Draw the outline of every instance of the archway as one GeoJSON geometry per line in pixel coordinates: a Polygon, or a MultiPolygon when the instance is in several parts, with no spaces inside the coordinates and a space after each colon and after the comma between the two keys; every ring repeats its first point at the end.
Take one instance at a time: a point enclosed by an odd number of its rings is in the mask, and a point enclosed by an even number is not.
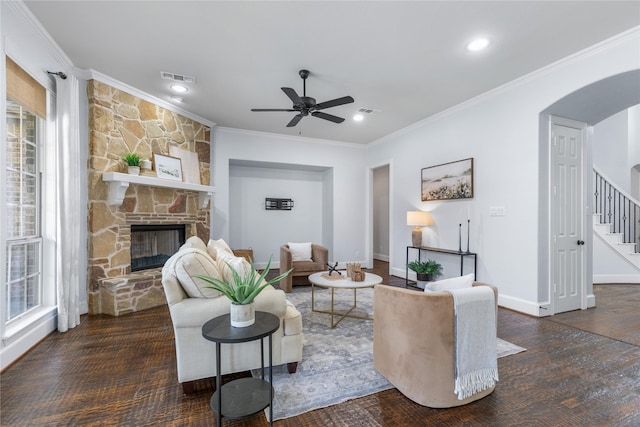
{"type": "MultiPolygon", "coordinates": [[[[540,171],[539,218],[549,218],[551,214],[550,209],[550,197],[553,183],[550,182],[549,147],[549,120],[551,116],[563,117],[585,123],[591,127],[610,116],[640,103],[640,69],[636,69],[600,80],[584,87],[560,99],[542,111],[539,116],[539,151],[540,171]]],[[[539,260],[540,280],[538,286],[539,300],[549,302],[540,306],[544,310],[548,310],[548,314],[554,314],[552,300],[550,256],[552,238],[548,222],[541,222],[539,231],[541,255],[545,251],[549,256],[541,256],[539,260]]],[[[593,282],[592,253],[590,249],[585,254],[586,267],[583,293],[593,296],[593,282]]],[[[582,213],[592,212],[592,198],[587,195],[593,194],[593,186],[591,180],[587,179],[584,188],[585,209],[582,213]]],[[[589,171],[593,169],[593,159],[591,151],[591,143],[587,139],[585,162],[585,170],[589,171]]],[[[592,233],[585,233],[586,248],[592,248],[592,233]]],[[[589,302],[588,307],[596,304],[594,300],[589,302]]]]}

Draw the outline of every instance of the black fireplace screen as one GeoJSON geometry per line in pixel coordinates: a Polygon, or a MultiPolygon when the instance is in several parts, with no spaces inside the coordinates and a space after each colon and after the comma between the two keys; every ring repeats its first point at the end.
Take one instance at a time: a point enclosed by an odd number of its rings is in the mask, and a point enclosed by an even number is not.
{"type": "Polygon", "coordinates": [[[160,267],[175,253],[179,250],[180,246],[184,244],[185,240],[185,224],[155,225],[144,224],[144,225],[131,225],[131,270],[136,271],[160,267]]]}

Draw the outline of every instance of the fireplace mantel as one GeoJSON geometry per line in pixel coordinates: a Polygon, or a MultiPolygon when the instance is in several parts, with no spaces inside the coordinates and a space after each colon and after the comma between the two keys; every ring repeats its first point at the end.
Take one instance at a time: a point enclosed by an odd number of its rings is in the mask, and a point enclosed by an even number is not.
{"type": "Polygon", "coordinates": [[[104,172],[101,179],[109,184],[108,204],[113,205],[122,205],[126,191],[130,184],[169,188],[186,190],[199,192],[198,205],[200,209],[205,209],[210,201],[212,195],[215,191],[215,187],[169,180],[149,176],[128,174],[115,172],[104,172]]]}

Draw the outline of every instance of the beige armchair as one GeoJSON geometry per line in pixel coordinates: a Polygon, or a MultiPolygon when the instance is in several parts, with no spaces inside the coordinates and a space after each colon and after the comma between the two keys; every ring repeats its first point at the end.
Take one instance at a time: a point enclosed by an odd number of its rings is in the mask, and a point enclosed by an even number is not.
{"type": "MultiPolygon", "coordinates": [[[[418,404],[433,408],[446,408],[464,405],[489,395],[494,390],[495,386],[460,400],[455,392],[454,306],[453,297],[449,292],[417,292],[413,290],[383,285],[377,285],[374,291],[374,368],[385,377],[403,394],[418,404]]],[[[490,285],[493,290],[497,302],[497,288],[490,285]]],[[[473,286],[490,286],[477,282],[473,286]]]]}
{"type": "Polygon", "coordinates": [[[293,261],[293,255],[287,244],[280,247],[280,273],[284,273],[293,267],[293,271],[285,278],[280,281],[280,288],[286,292],[291,292],[293,284],[293,277],[306,276],[318,272],[328,270],[327,264],[328,262],[328,249],[318,244],[311,244],[311,261],[293,261]]]}

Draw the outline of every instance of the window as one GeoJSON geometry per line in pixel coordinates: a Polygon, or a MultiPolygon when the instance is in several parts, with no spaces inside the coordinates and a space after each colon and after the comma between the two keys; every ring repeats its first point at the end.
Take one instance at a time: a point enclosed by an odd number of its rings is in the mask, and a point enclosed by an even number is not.
{"type": "Polygon", "coordinates": [[[46,90],[24,70],[8,57],[6,57],[6,129],[4,173],[5,182],[4,195],[5,205],[3,209],[6,231],[5,238],[6,260],[3,260],[5,269],[3,304],[6,308],[2,321],[8,324],[14,324],[29,313],[38,309],[49,297],[45,298],[43,292],[43,238],[41,220],[41,212],[42,208],[40,159],[41,147],[45,141],[44,133],[47,110],[47,99],[46,90]]]}
{"type": "Polygon", "coordinates": [[[11,100],[7,100],[7,133],[6,184],[7,255],[5,292],[7,309],[5,321],[11,321],[40,306],[42,301],[42,283],[41,264],[42,238],[40,230],[40,183],[38,165],[38,142],[42,119],[11,100]]]}

